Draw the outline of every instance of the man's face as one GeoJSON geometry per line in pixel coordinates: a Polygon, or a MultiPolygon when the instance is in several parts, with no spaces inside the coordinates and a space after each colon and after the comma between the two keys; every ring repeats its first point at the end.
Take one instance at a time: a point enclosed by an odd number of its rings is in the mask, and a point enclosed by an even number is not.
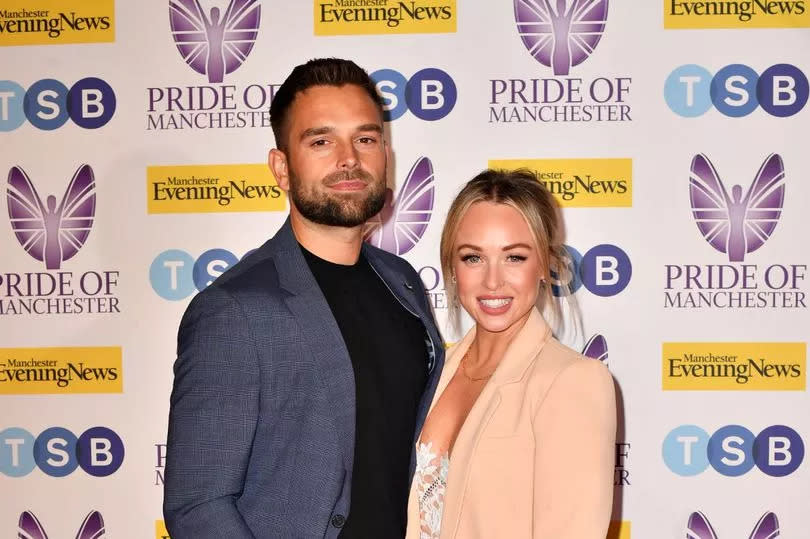
{"type": "Polygon", "coordinates": [[[286,164],[287,178],[279,178],[279,184],[288,190],[293,209],[312,222],[329,226],[352,227],[360,225],[380,211],[384,203],[386,187],[385,180],[387,149],[383,136],[382,118],[375,104],[361,87],[354,85],[338,86],[316,86],[299,93],[295,98],[288,112],[286,164]]]}

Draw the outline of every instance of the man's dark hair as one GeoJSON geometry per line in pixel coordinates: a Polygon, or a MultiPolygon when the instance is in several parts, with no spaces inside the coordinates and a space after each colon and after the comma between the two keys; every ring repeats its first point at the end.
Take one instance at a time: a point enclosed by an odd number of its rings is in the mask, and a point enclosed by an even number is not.
{"type": "Polygon", "coordinates": [[[382,99],[377,92],[375,85],[366,71],[352,61],[338,58],[318,58],[310,60],[304,64],[296,66],[274,95],[270,108],[270,115],[271,125],[278,148],[285,152],[287,147],[286,134],[287,118],[288,112],[297,94],[314,86],[341,86],[349,84],[356,85],[363,89],[377,106],[382,116],[382,99]]]}

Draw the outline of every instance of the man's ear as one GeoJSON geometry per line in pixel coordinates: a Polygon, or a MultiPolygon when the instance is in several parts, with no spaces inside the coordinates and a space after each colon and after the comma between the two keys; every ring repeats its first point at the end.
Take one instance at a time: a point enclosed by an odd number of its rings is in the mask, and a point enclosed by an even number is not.
{"type": "Polygon", "coordinates": [[[268,165],[274,176],[275,177],[279,187],[285,192],[289,191],[289,175],[287,157],[285,153],[278,149],[274,148],[269,151],[268,158],[268,165]]]}

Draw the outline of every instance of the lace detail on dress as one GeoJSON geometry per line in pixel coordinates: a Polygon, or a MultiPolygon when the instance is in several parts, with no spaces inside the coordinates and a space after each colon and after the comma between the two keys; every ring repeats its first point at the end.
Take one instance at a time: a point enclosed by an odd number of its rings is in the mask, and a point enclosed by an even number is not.
{"type": "Polygon", "coordinates": [[[432,452],[432,442],[425,444],[420,441],[417,446],[416,457],[416,467],[414,480],[416,481],[416,492],[419,501],[420,523],[420,539],[438,539],[440,532],[447,478],[449,469],[449,459],[446,452],[439,454],[432,452]]]}

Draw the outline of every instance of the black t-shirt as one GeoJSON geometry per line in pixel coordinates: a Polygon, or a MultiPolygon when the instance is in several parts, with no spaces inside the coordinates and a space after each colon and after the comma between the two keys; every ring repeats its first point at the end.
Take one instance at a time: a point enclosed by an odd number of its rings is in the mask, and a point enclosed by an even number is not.
{"type": "Polygon", "coordinates": [[[362,255],[355,265],[339,265],[319,258],[302,247],[302,252],[334,315],[351,359],[356,386],[356,426],[350,514],[339,536],[344,539],[383,539],[404,537],[407,518],[407,503],[409,491],[409,468],[418,406],[428,377],[427,364],[426,331],[419,318],[401,304],[362,255]]]}

